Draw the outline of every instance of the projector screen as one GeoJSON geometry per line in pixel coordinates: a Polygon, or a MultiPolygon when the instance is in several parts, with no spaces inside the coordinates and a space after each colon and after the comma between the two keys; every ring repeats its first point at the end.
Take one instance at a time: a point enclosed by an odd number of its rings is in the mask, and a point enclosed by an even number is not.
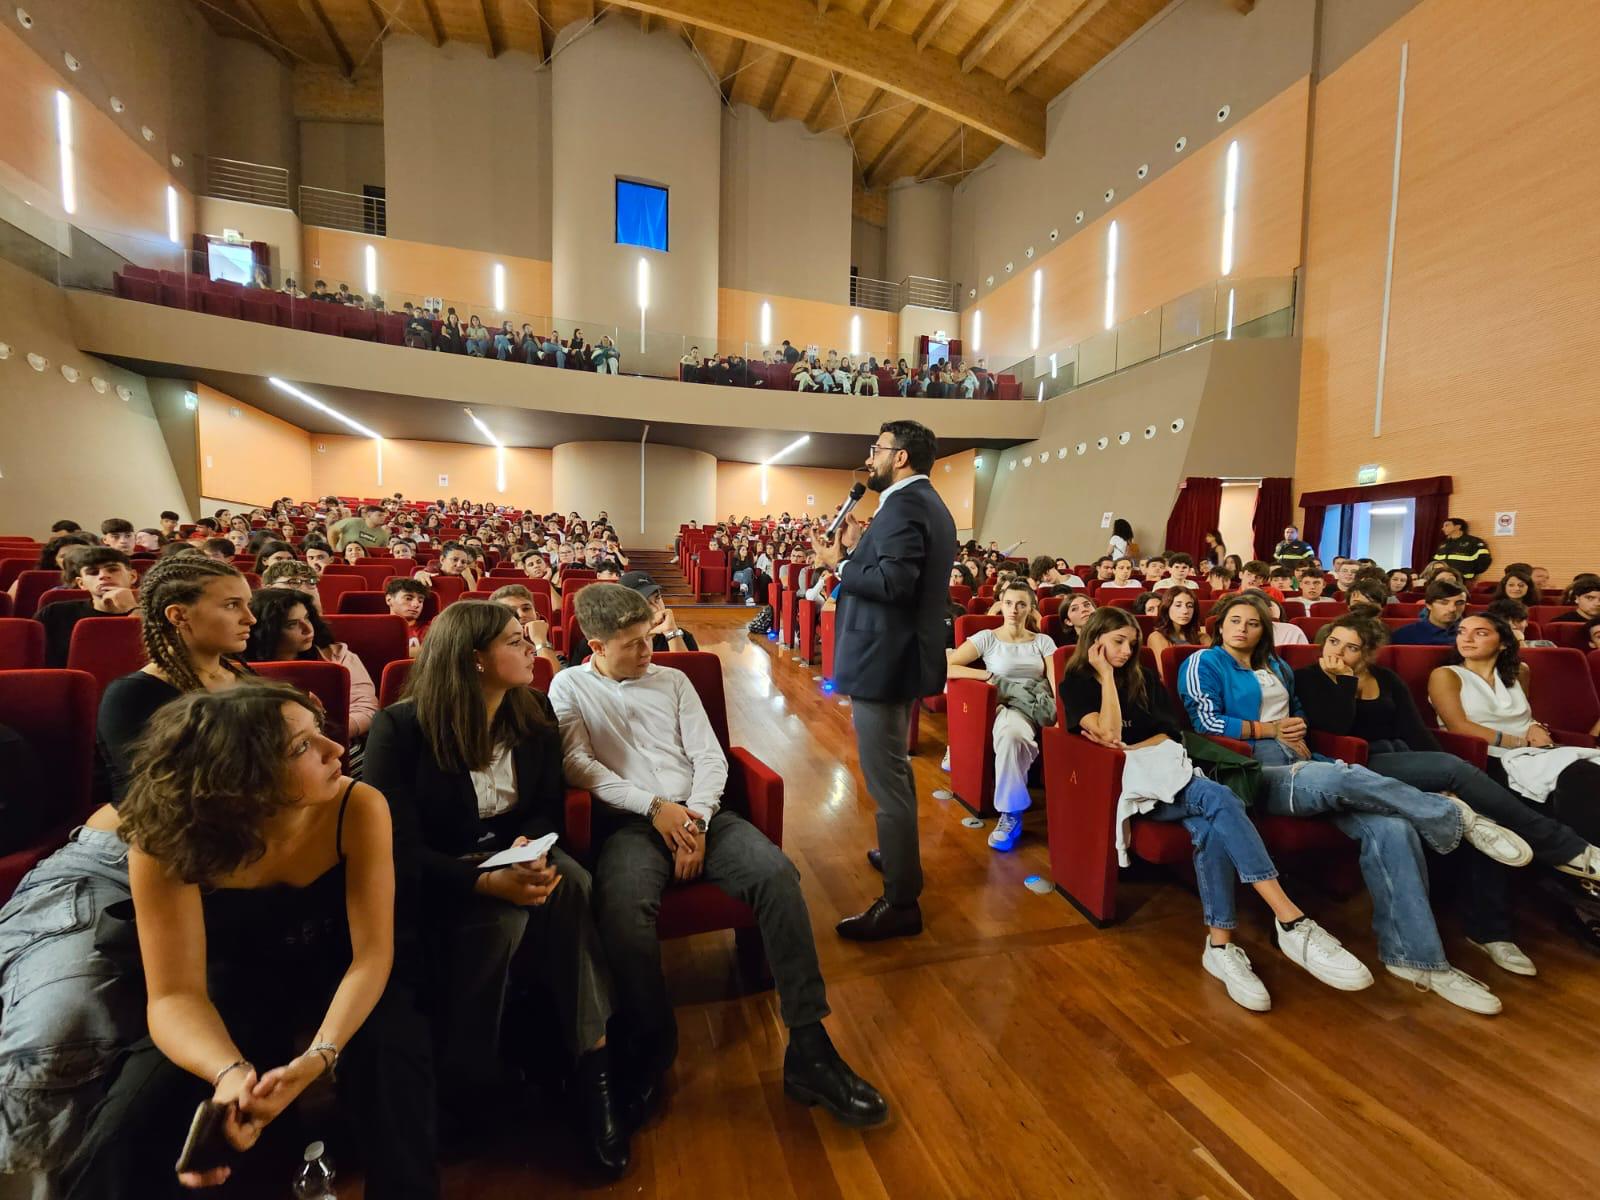
{"type": "Polygon", "coordinates": [[[213,280],[222,280],[248,285],[253,283],[253,252],[249,244],[231,244],[212,241],[208,243],[208,263],[209,277],[213,280]]]}
{"type": "Polygon", "coordinates": [[[619,244],[635,245],[666,252],[668,248],[668,193],[667,188],[620,179],[616,180],[615,242],[619,244]]]}

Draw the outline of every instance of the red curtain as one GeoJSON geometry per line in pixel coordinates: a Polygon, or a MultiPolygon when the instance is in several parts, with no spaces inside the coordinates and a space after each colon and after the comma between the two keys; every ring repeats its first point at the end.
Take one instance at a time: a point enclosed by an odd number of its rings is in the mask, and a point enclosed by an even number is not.
{"type": "Polygon", "coordinates": [[[1444,539],[1440,528],[1448,513],[1450,495],[1446,493],[1415,497],[1414,533],[1411,551],[1411,563],[1414,569],[1421,569],[1431,558],[1436,548],[1444,539]]]}
{"type": "Polygon", "coordinates": [[[1325,513],[1325,507],[1318,505],[1304,507],[1301,528],[1302,539],[1308,543],[1315,549],[1318,545],[1321,539],[1325,513]]]}
{"type": "Polygon", "coordinates": [[[1292,523],[1291,480],[1286,477],[1262,478],[1252,524],[1255,557],[1265,560],[1269,558],[1282,536],[1282,531],[1292,523]]]}
{"type": "Polygon", "coordinates": [[[1182,551],[1195,556],[1197,561],[1202,553],[1205,534],[1217,527],[1220,517],[1221,479],[1213,477],[1191,477],[1186,480],[1175,502],[1167,524],[1164,547],[1167,552],[1182,551]]]}

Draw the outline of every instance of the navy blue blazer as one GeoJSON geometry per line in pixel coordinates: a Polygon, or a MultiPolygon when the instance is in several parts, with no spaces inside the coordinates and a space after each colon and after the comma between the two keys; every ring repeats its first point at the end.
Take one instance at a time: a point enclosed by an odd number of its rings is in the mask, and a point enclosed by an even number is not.
{"type": "Polygon", "coordinates": [[[841,573],[835,629],[835,684],[837,693],[871,700],[907,700],[942,692],[946,677],[946,630],[950,572],[957,550],[955,526],[949,511],[929,481],[923,477],[898,490],[879,508],[841,573]]]}

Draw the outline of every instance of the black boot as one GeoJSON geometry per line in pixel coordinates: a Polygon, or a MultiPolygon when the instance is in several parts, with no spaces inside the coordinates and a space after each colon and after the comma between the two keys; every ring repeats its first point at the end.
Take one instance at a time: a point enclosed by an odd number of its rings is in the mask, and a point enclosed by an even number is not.
{"type": "Polygon", "coordinates": [[[612,1178],[620,1177],[629,1167],[630,1148],[627,1134],[619,1117],[610,1071],[610,1056],[605,1046],[581,1055],[577,1065],[578,1092],[590,1151],[595,1162],[612,1178]]]}
{"type": "Polygon", "coordinates": [[[790,1098],[808,1106],[820,1104],[842,1123],[856,1127],[878,1125],[888,1117],[888,1104],[873,1086],[854,1073],[842,1060],[820,1022],[792,1029],[784,1063],[784,1090],[790,1098]]]}

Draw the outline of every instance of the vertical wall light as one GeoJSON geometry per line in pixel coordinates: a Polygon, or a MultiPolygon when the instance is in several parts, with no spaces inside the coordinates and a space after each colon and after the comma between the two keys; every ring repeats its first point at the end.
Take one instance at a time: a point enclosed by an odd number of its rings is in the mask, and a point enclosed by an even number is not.
{"type": "Polygon", "coordinates": [[[650,269],[648,260],[642,256],[637,261],[636,278],[637,301],[640,314],[640,352],[644,354],[646,347],[646,313],[649,305],[650,283],[650,269]]]}
{"type": "Polygon", "coordinates": [[[768,467],[779,459],[802,447],[809,442],[810,434],[804,434],[760,463],[760,502],[764,504],[768,503],[769,496],[768,489],[768,467]]]}
{"type": "Polygon", "coordinates": [[[849,351],[853,358],[861,355],[861,319],[859,314],[852,314],[850,325],[849,351]]]}
{"type": "Polygon", "coordinates": [[[369,302],[373,295],[377,290],[377,262],[375,246],[368,244],[364,248],[364,262],[365,286],[369,302]]]}
{"type": "Polygon", "coordinates": [[[972,350],[975,356],[981,351],[982,335],[982,309],[974,311],[972,327],[972,350]]]}
{"type": "Polygon", "coordinates": [[[1228,295],[1228,305],[1227,310],[1225,340],[1232,340],[1235,315],[1235,289],[1230,287],[1228,295]]]}
{"type": "Polygon", "coordinates": [[[1229,276],[1233,271],[1234,259],[1235,215],[1239,153],[1239,145],[1235,139],[1228,147],[1226,158],[1226,170],[1221,249],[1220,272],[1223,277],[1229,276]]]}
{"type": "Polygon", "coordinates": [[[480,433],[493,444],[496,450],[497,472],[496,487],[498,492],[503,494],[507,491],[505,446],[493,433],[482,420],[475,415],[471,409],[462,409],[480,433]]]}
{"type": "Polygon", "coordinates": [[[772,339],[771,314],[771,304],[767,301],[763,301],[760,310],[759,333],[761,343],[763,348],[770,346],[772,339]]]}
{"type": "Polygon", "coordinates": [[[493,267],[493,301],[496,310],[503,312],[506,308],[506,291],[505,268],[501,263],[495,263],[493,267]]]}
{"type": "Polygon", "coordinates": [[[179,201],[177,190],[173,185],[166,186],[167,235],[169,241],[174,244],[179,244],[181,240],[179,201]]]}
{"type": "Polygon", "coordinates": [[[58,89],[56,93],[56,115],[61,177],[60,181],[62,205],[65,212],[70,215],[76,212],[75,166],[73,147],[71,101],[66,92],[58,89]]]}
{"type": "Polygon", "coordinates": [[[1058,355],[1052,352],[1049,357],[1050,367],[1050,376],[1052,380],[1056,379],[1058,371],[1058,355]]]}
{"type": "Polygon", "coordinates": [[[1104,327],[1109,330],[1114,324],[1116,277],[1119,247],[1119,224],[1115,220],[1110,223],[1107,233],[1104,327]]]}
{"type": "Polygon", "coordinates": [[[1040,342],[1041,313],[1042,299],[1042,267],[1035,270],[1032,283],[1031,342],[1031,349],[1037,352],[1040,342]]]}

